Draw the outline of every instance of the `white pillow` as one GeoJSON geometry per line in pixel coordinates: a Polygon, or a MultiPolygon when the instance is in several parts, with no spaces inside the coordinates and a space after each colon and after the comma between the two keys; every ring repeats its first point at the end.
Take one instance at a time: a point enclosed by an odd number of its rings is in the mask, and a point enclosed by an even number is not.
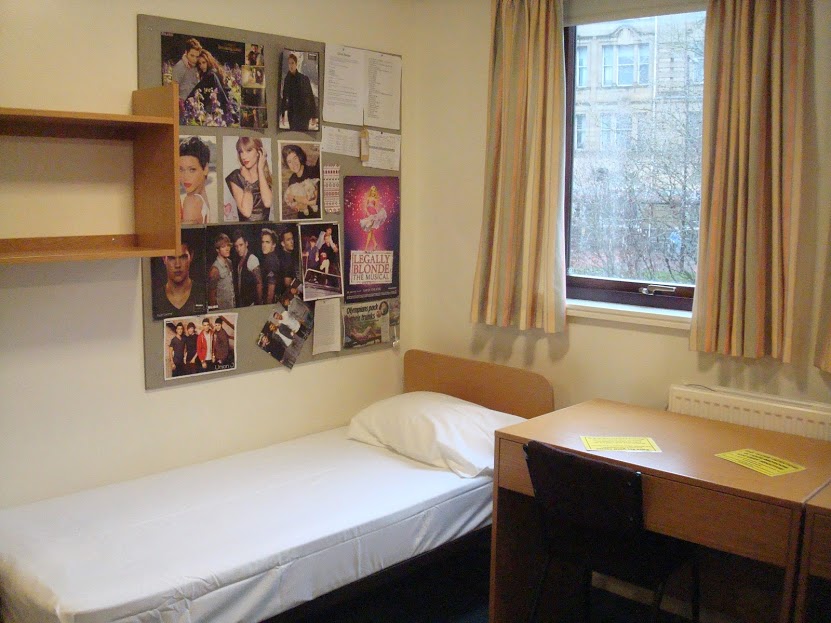
{"type": "Polygon", "coordinates": [[[415,460],[450,470],[463,477],[472,477],[482,474],[492,474],[494,457],[494,430],[523,421],[521,417],[492,410],[452,396],[433,392],[420,391],[400,394],[368,406],[353,417],[348,430],[348,438],[378,446],[385,447],[415,460]]]}

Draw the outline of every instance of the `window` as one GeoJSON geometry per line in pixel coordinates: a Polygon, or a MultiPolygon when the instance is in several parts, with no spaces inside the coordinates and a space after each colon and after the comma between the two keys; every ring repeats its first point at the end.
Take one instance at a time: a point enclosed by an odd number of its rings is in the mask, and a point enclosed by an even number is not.
{"type": "Polygon", "coordinates": [[[609,86],[613,86],[615,83],[615,66],[614,62],[615,56],[615,50],[614,46],[607,46],[602,47],[603,55],[603,75],[602,84],[604,87],[609,86]]]}
{"type": "Polygon", "coordinates": [[[696,269],[700,204],[702,89],[695,82],[695,57],[703,48],[704,12],[584,25],[566,29],[569,83],[575,85],[567,94],[569,114],[573,115],[571,145],[567,165],[567,291],[569,297],[660,307],[691,309],[696,269]],[[580,49],[600,48],[600,66],[585,66],[586,82],[618,87],[650,85],[650,89],[591,90],[577,88],[581,66],[580,49]],[[680,49],[689,61],[687,86],[679,91],[679,81],[670,59],[679,57],[680,49]],[[600,129],[600,141],[587,141],[587,114],[588,110],[600,129]],[[662,70],[653,76],[652,63],[662,70]]]}
{"type": "Polygon", "coordinates": [[[650,73],[649,44],[627,44],[625,45],[604,45],[602,50],[603,60],[603,72],[602,83],[604,87],[625,86],[649,86],[650,73]]]}
{"type": "Polygon", "coordinates": [[[617,114],[616,119],[615,138],[617,147],[625,149],[630,146],[630,140],[632,132],[632,117],[628,114],[617,114]]]}
{"type": "Polygon", "coordinates": [[[688,70],[689,82],[696,84],[702,84],[704,76],[704,66],[703,51],[691,50],[688,56],[688,70]]]}
{"type": "Polygon", "coordinates": [[[588,50],[587,46],[578,46],[576,54],[576,86],[579,88],[588,87],[588,50]]]}
{"type": "Polygon", "coordinates": [[[601,137],[601,146],[605,148],[611,147],[614,143],[614,116],[610,113],[603,113],[600,115],[601,137]]]}
{"type": "MultiPolygon", "coordinates": [[[[625,148],[629,147],[632,130],[632,120],[631,115],[627,114],[611,113],[601,113],[600,117],[601,131],[601,146],[605,148],[625,148]]],[[[575,147],[577,145],[575,137],[575,147]]]]}
{"type": "Polygon", "coordinates": [[[620,86],[630,86],[635,83],[634,58],[634,45],[623,45],[616,46],[617,58],[617,84],[620,86]]]}
{"type": "Polygon", "coordinates": [[[583,149],[585,146],[585,132],[586,114],[575,114],[574,137],[574,147],[577,149],[583,149]]]}

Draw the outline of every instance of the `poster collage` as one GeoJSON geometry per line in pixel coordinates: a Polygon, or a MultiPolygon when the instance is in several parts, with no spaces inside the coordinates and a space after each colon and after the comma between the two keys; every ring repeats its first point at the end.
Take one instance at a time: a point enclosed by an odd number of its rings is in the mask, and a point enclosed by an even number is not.
{"type": "Polygon", "coordinates": [[[234,370],[238,362],[237,339],[251,340],[283,367],[292,368],[314,328],[316,301],[340,299],[341,342],[337,350],[389,342],[400,317],[399,288],[400,206],[399,178],[391,176],[343,176],[343,226],[338,214],[325,211],[321,199],[322,144],[313,140],[274,140],[261,134],[207,135],[204,128],[241,128],[283,131],[319,132],[320,53],[300,50],[268,50],[262,45],[165,32],[161,33],[162,82],[178,84],[180,121],[179,166],[182,236],[180,255],[151,259],[152,317],[163,325],[164,379],[234,370]],[[263,306],[262,324],[252,327],[240,326],[239,308],[263,306]],[[266,84],[266,62],[279,62],[279,85],[266,84]],[[276,121],[268,119],[266,102],[273,95],[278,103],[276,121]]]}

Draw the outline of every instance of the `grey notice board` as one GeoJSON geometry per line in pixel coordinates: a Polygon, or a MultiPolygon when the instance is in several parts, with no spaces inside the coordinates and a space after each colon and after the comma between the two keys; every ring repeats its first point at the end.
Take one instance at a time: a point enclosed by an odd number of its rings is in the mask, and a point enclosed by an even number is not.
{"type": "MultiPolygon", "coordinates": [[[[207,190],[209,202],[215,202],[216,209],[223,205],[224,179],[220,173],[227,170],[223,158],[223,138],[245,136],[270,139],[276,203],[278,194],[276,169],[281,165],[277,141],[321,142],[321,130],[304,132],[278,129],[278,106],[280,93],[281,61],[284,49],[318,54],[318,108],[320,125],[358,130],[358,127],[326,122],[322,115],[325,66],[325,43],[269,33],[257,32],[148,15],[138,15],[138,88],[160,86],[163,82],[162,38],[176,35],[212,40],[244,43],[247,52],[256,44],[262,55],[262,74],[255,79],[264,81],[266,127],[221,127],[180,125],[180,136],[197,136],[212,145],[211,166],[215,168],[214,179],[207,190]]],[[[165,364],[166,353],[165,320],[153,320],[153,310],[151,261],[145,258],[142,262],[142,287],[145,372],[145,388],[152,389],[175,387],[186,383],[216,381],[228,376],[283,368],[283,374],[290,371],[257,345],[258,335],[275,308],[266,304],[199,313],[214,318],[218,315],[236,314],[237,321],[233,331],[237,357],[233,369],[207,374],[196,374],[166,379],[165,364]]],[[[324,152],[318,164],[340,166],[341,212],[323,215],[323,222],[338,222],[343,244],[343,178],[347,176],[369,176],[400,177],[400,172],[364,167],[359,158],[324,152]]],[[[306,341],[296,360],[295,366],[313,361],[389,348],[391,343],[372,344],[363,347],[312,356],[312,334],[306,341]]],[[[201,229],[204,225],[183,226],[183,239],[190,229],[201,229]]],[[[398,133],[384,128],[384,132],[398,133]]]]}

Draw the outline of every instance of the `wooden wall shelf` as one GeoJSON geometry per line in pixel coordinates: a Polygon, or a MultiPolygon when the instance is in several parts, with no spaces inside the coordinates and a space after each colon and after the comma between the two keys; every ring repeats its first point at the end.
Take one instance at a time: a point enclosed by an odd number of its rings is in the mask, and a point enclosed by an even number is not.
{"type": "Polygon", "coordinates": [[[131,140],[133,149],[134,198],[135,232],[129,234],[93,235],[85,236],[14,238],[0,240],[0,263],[19,263],[85,260],[173,255],[181,243],[178,186],[178,96],[174,85],[135,90],[132,97],[133,115],[121,115],[0,108],[0,135],[62,139],[131,140]]]}

